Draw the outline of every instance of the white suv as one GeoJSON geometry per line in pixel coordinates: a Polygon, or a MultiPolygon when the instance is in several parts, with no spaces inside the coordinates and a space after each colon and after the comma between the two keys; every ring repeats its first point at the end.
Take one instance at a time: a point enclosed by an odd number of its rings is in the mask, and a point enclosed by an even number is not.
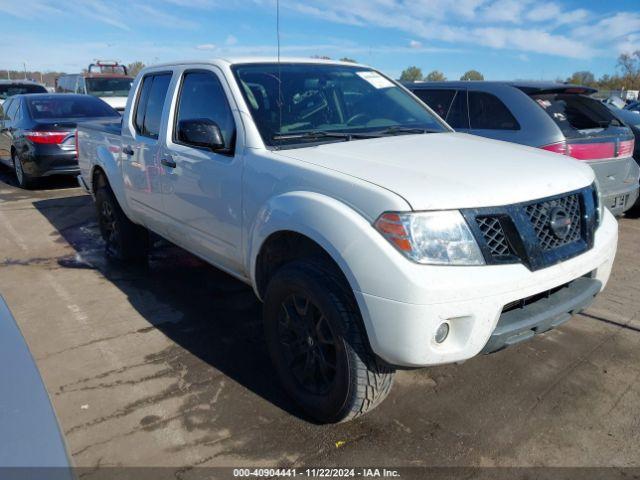
{"type": "Polygon", "coordinates": [[[161,65],[142,70],[134,83],[121,124],[82,124],[78,132],[80,182],[93,194],[108,255],[121,259],[143,258],[148,247],[147,232],[151,230],[251,285],[263,303],[267,344],[284,387],[305,411],[319,421],[333,422],[352,418],[376,406],[390,390],[395,367],[418,367],[462,361],[483,352],[495,351],[558,325],[589,304],[608,280],[617,245],[617,221],[601,206],[592,169],[572,159],[535,149],[454,132],[405,88],[368,66],[326,61],[247,59],[161,65]]]}

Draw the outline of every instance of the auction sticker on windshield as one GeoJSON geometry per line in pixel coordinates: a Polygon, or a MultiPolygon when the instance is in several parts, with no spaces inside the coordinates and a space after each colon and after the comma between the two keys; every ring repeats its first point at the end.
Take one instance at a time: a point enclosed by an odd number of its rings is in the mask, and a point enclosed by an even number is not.
{"type": "Polygon", "coordinates": [[[394,85],[393,83],[378,73],[374,71],[362,71],[360,72],[356,72],[358,76],[359,76],[373,86],[378,89],[393,87],[394,85]]]}

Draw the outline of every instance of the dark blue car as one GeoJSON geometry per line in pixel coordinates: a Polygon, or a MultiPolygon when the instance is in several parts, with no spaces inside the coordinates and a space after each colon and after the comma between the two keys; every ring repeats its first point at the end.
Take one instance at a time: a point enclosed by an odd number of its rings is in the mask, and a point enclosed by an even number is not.
{"type": "Polygon", "coordinates": [[[30,94],[10,96],[0,108],[0,161],[14,169],[19,186],[28,189],[36,186],[38,178],[58,174],[78,174],[75,134],[76,127],[79,122],[94,120],[117,120],[121,118],[117,111],[98,98],[86,95],[52,94],[30,94]]]}

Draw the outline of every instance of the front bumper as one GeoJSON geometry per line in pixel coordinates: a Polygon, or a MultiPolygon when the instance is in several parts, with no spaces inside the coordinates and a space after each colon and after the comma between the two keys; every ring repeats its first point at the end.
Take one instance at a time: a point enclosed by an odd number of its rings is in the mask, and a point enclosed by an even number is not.
{"type": "MultiPolygon", "coordinates": [[[[500,330],[496,330],[504,307],[513,302],[547,292],[586,276],[598,282],[598,288],[592,281],[586,290],[573,290],[574,294],[555,305],[541,305],[538,319],[530,323],[533,314],[524,320],[523,329],[515,328],[514,333],[547,329],[568,319],[568,315],[584,308],[608,281],[617,247],[617,221],[606,211],[602,223],[596,232],[593,248],[578,256],[552,266],[533,272],[520,264],[467,267],[436,267],[413,264],[407,261],[406,266],[414,280],[405,289],[411,292],[411,301],[399,301],[358,291],[354,292],[362,313],[372,349],[383,360],[393,365],[411,367],[435,365],[463,361],[480,353],[486,348],[494,350],[517,340],[511,334],[500,338],[493,347],[489,343],[493,334],[500,335],[500,330]],[[436,330],[444,321],[450,325],[450,332],[446,340],[439,345],[434,339],[436,330]]],[[[386,280],[393,285],[393,277],[386,280]]],[[[533,336],[525,332],[522,337],[533,336]]]]}

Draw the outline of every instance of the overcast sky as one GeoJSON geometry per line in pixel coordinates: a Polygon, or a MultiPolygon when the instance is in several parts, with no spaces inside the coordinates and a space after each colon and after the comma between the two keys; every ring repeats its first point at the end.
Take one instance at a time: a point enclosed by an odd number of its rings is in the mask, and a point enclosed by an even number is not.
{"type": "MultiPolygon", "coordinates": [[[[578,70],[591,70],[597,75],[614,72],[618,53],[640,49],[640,0],[550,0],[280,0],[282,54],[299,56],[324,55],[336,58],[347,56],[376,67],[396,77],[408,65],[417,65],[426,73],[437,68],[453,79],[472,67],[481,70],[487,79],[553,79],[567,76],[578,70]]],[[[152,63],[184,59],[203,59],[220,56],[276,55],[276,1],[270,0],[0,0],[0,68],[22,69],[23,61],[31,69],[78,71],[96,58],[114,59],[127,63],[137,60],[152,63]]]]}

